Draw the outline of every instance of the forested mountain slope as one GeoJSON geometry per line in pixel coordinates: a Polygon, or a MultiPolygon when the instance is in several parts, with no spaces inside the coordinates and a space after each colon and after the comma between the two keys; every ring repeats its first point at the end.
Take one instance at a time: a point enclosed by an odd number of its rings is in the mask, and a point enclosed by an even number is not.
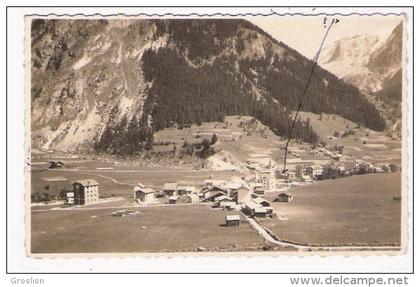
{"type": "MultiPolygon", "coordinates": [[[[189,20],[35,20],[32,24],[32,91],[31,95],[32,111],[32,133],[33,147],[70,151],[93,150],[114,154],[127,154],[152,147],[153,132],[171,126],[182,127],[206,121],[221,120],[228,115],[252,115],[279,135],[286,135],[299,98],[310,73],[312,62],[246,20],[189,20]]],[[[375,107],[368,102],[357,88],[344,82],[318,66],[314,74],[302,110],[318,113],[334,113],[372,129],[382,130],[385,124],[375,107]]],[[[317,137],[308,122],[298,122],[293,136],[309,142],[317,142],[317,137]]]]}

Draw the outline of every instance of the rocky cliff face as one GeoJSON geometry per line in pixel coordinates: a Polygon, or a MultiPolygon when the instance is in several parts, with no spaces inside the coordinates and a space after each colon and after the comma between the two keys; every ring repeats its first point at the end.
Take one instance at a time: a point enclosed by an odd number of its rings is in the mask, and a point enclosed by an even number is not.
{"type": "MultiPolygon", "coordinates": [[[[122,153],[149,148],[155,131],[172,125],[183,126],[203,121],[220,120],[226,115],[245,114],[254,116],[272,128],[276,133],[283,135],[287,133],[291,112],[295,109],[312,63],[292,49],[277,41],[257,27],[246,21],[238,20],[34,20],[32,24],[32,45],[31,49],[32,69],[31,83],[32,133],[32,145],[36,148],[74,152],[94,150],[112,153],[122,153]]],[[[321,68],[317,69],[304,109],[309,111],[335,113],[374,129],[383,129],[383,121],[374,107],[369,104],[358,91],[321,68]]],[[[317,140],[308,123],[298,123],[294,136],[309,141],[317,140]]]]}
{"type": "Polygon", "coordinates": [[[43,21],[32,23],[32,127],[34,144],[45,149],[54,148],[60,150],[70,150],[91,147],[93,141],[103,130],[107,123],[115,123],[121,120],[124,115],[141,114],[145,96],[144,90],[148,85],[144,81],[140,64],[142,53],[147,49],[157,49],[168,41],[163,37],[155,39],[156,26],[141,22],[127,30],[125,34],[120,32],[130,25],[130,22],[116,20],[111,22],[97,21],[66,21],[43,21]]]}
{"type": "Polygon", "coordinates": [[[402,42],[403,24],[401,23],[394,28],[390,35],[362,35],[351,38],[347,38],[339,40],[325,49],[320,60],[322,66],[335,74],[340,78],[358,87],[379,110],[387,121],[389,129],[394,132],[399,133],[401,126],[402,60],[402,42]]]}

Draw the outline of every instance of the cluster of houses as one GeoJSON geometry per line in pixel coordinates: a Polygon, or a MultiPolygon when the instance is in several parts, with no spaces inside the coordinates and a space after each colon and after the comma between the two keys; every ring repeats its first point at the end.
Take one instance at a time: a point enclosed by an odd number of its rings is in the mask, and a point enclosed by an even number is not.
{"type": "MultiPolygon", "coordinates": [[[[176,182],[164,184],[162,189],[158,191],[152,188],[139,183],[134,187],[133,194],[134,199],[139,203],[148,204],[159,202],[158,198],[164,197],[168,204],[207,202],[213,202],[213,206],[222,208],[228,210],[234,209],[237,204],[243,204],[251,195],[262,196],[267,192],[281,192],[278,201],[285,202],[290,202],[294,197],[286,193],[292,185],[297,185],[303,182],[310,182],[337,178],[357,174],[391,172],[396,169],[389,166],[378,167],[364,160],[354,160],[350,165],[336,164],[315,165],[311,162],[302,162],[296,165],[294,170],[290,170],[283,172],[275,166],[270,161],[268,165],[264,165],[256,163],[248,162],[246,166],[249,172],[246,176],[225,181],[224,180],[210,179],[205,180],[200,187],[176,182]]],[[[65,203],[71,205],[82,205],[96,203],[99,199],[98,182],[93,179],[86,179],[73,182],[73,191],[66,193],[65,203]]],[[[253,206],[260,203],[256,203],[255,199],[248,205],[248,210],[258,210],[250,213],[257,213],[267,206],[253,206]]],[[[266,210],[264,214],[270,214],[270,210],[266,210]]]]}
{"type": "MultiPolygon", "coordinates": [[[[254,217],[273,217],[273,210],[269,202],[262,197],[268,190],[266,184],[262,184],[254,182],[247,182],[245,178],[236,178],[228,181],[213,179],[204,180],[203,184],[199,187],[187,185],[180,183],[165,183],[159,192],[149,187],[146,187],[140,183],[135,186],[133,195],[135,200],[139,203],[144,204],[150,204],[158,202],[158,198],[163,198],[166,204],[197,203],[197,202],[210,203],[213,208],[220,208],[226,210],[242,209],[248,215],[254,217]]],[[[293,198],[293,196],[283,192],[274,200],[280,202],[290,202],[293,198]]]]}
{"type": "MultiPolygon", "coordinates": [[[[273,217],[273,209],[269,201],[263,198],[266,185],[250,184],[243,179],[239,178],[227,181],[212,179],[205,180],[200,189],[195,186],[178,183],[165,183],[161,191],[157,191],[152,188],[139,183],[134,187],[133,194],[134,199],[140,203],[145,204],[151,204],[159,202],[156,198],[165,198],[167,204],[207,202],[212,203],[212,208],[221,208],[225,210],[242,210],[244,214],[253,217],[263,218],[268,217],[273,217]]],[[[99,183],[93,179],[84,179],[73,182],[73,192],[66,192],[65,203],[69,205],[88,205],[99,201],[99,183]]],[[[225,226],[239,226],[240,222],[240,216],[236,214],[228,214],[225,218],[226,221],[225,226]]],[[[290,202],[294,197],[285,193],[281,193],[274,201],[285,202],[290,202]]],[[[123,217],[128,215],[135,214],[130,210],[120,210],[112,213],[113,216],[123,217]]]]}
{"type": "Polygon", "coordinates": [[[330,150],[326,148],[321,148],[314,150],[309,151],[310,154],[314,154],[321,155],[327,158],[329,158],[336,161],[345,161],[348,159],[349,155],[345,155],[342,151],[344,146],[342,145],[336,145],[335,147],[334,145],[334,150],[330,150]]]}
{"type": "Polygon", "coordinates": [[[334,179],[347,176],[370,173],[376,173],[391,172],[393,168],[390,168],[385,165],[382,167],[378,167],[371,163],[361,159],[351,162],[340,164],[313,165],[311,164],[301,164],[296,166],[294,177],[299,180],[304,182],[317,181],[329,179],[334,179]]]}
{"type": "Polygon", "coordinates": [[[139,183],[134,187],[133,197],[138,203],[148,204],[157,202],[157,198],[165,196],[168,204],[187,203],[196,203],[199,199],[199,195],[197,191],[195,186],[179,184],[180,183],[165,183],[162,190],[159,192],[149,187],[145,187],[143,184],[139,183]]]}

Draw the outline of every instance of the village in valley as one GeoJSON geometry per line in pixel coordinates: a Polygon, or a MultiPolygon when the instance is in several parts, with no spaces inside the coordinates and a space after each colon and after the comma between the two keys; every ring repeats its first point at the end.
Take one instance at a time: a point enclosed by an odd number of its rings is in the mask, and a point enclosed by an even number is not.
{"type": "MultiPolygon", "coordinates": [[[[38,238],[43,241],[32,241],[33,252],[42,252],[44,244],[48,243],[48,251],[52,242],[57,241],[75,228],[70,221],[72,216],[87,213],[85,220],[93,227],[78,231],[94,241],[96,224],[111,228],[106,224],[126,225],[126,220],[139,222],[134,228],[147,232],[147,218],[142,217],[143,211],[156,213],[157,217],[169,210],[178,224],[189,224],[187,219],[177,215],[177,211],[186,212],[191,209],[194,214],[186,214],[201,223],[200,227],[217,236],[229,238],[222,243],[205,245],[207,241],[190,243],[191,247],[184,250],[176,245],[161,250],[157,247],[149,248],[147,244],[138,248],[139,252],[213,251],[258,250],[303,250],[341,248],[388,248],[398,247],[397,234],[382,241],[363,232],[356,242],[351,242],[351,238],[327,241],[314,238],[307,234],[300,241],[299,234],[290,236],[282,226],[286,222],[297,230],[311,232],[305,225],[300,226],[301,218],[294,222],[294,215],[308,211],[306,206],[300,207],[300,201],[310,200],[313,206],[324,201],[324,196],[339,196],[339,190],[321,185],[367,178],[372,184],[399,176],[398,150],[393,150],[395,157],[390,157],[388,148],[375,142],[372,135],[366,139],[366,130],[354,128],[355,135],[333,133],[326,136],[327,143],[313,146],[297,141],[292,144],[288,152],[287,171],[283,171],[282,150],[283,142],[262,125],[248,117],[228,117],[224,123],[207,123],[182,131],[178,142],[185,141],[186,133],[198,141],[208,137],[216,151],[215,155],[205,160],[207,166],[200,168],[170,167],[164,168],[154,165],[147,167],[133,167],[133,162],[122,163],[99,160],[80,159],[70,155],[56,156],[50,153],[40,153],[32,160],[33,178],[44,182],[45,186],[33,185],[50,192],[52,188],[61,189],[54,198],[42,199],[42,194],[32,195],[33,229],[33,240],[38,238]],[[364,157],[357,157],[351,154],[359,146],[376,151],[373,162],[364,157]],[[49,225],[49,218],[36,220],[38,215],[67,214],[64,222],[49,225]],[[359,134],[364,135],[355,146],[346,146],[341,143],[349,137],[356,138],[359,134]],[[43,229],[56,228],[62,230],[51,233],[58,238],[49,238],[43,229]],[[253,235],[245,239],[236,237],[245,230],[253,235]],[[236,151],[226,156],[225,146],[236,147],[236,151]],[[211,220],[201,212],[205,209],[214,214],[211,220]],[[66,188],[59,184],[63,181],[67,184],[66,188]],[[63,230],[68,223],[70,230],[63,230]],[[44,158],[56,158],[46,162],[44,158]],[[150,181],[150,174],[156,179],[150,181]],[[225,158],[219,158],[219,154],[223,154],[225,158]],[[313,187],[313,192],[305,190],[313,187]]],[[[393,205],[391,209],[383,210],[387,205],[380,206],[378,212],[394,212],[401,199],[399,192],[391,191],[384,200],[393,205]]],[[[67,250],[83,252],[73,243],[68,246],[58,246],[56,252],[63,252],[67,250]]],[[[340,204],[346,204],[346,197],[361,197],[356,184],[357,195],[350,193],[335,202],[338,209],[340,204]]],[[[371,212],[372,206],[362,206],[360,212],[371,212]]],[[[175,146],[176,138],[172,136],[172,130],[165,133],[171,137],[175,146]]],[[[115,244],[109,251],[122,251],[115,244]]],[[[369,188],[361,191],[376,196],[369,188]]],[[[107,239],[104,233],[97,243],[107,239]]],[[[399,225],[389,227],[397,232],[399,225]]],[[[317,221],[317,214],[312,214],[311,218],[317,221]]],[[[389,140],[389,144],[399,144],[394,140],[389,140]]],[[[167,222],[161,220],[160,225],[166,226],[167,222]]],[[[174,150],[170,144],[167,150],[174,150]]],[[[335,212],[345,213],[346,209],[335,212]]],[[[195,234],[193,229],[187,234],[195,234]]]]}

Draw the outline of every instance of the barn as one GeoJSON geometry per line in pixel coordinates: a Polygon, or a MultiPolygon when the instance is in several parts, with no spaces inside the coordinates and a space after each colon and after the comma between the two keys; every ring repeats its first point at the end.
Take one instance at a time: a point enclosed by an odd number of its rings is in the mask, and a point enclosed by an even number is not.
{"type": "Polygon", "coordinates": [[[139,202],[146,203],[151,203],[155,201],[155,190],[151,188],[148,188],[141,184],[137,184],[134,188],[134,199],[138,200],[139,202]]]}
{"type": "Polygon", "coordinates": [[[282,194],[279,194],[277,198],[273,201],[278,202],[289,202],[294,199],[292,198],[295,196],[288,194],[284,193],[280,193],[282,194]]]}
{"type": "Polygon", "coordinates": [[[240,216],[238,215],[226,215],[226,221],[225,225],[228,227],[237,226],[239,226],[240,222],[240,216]]]}

